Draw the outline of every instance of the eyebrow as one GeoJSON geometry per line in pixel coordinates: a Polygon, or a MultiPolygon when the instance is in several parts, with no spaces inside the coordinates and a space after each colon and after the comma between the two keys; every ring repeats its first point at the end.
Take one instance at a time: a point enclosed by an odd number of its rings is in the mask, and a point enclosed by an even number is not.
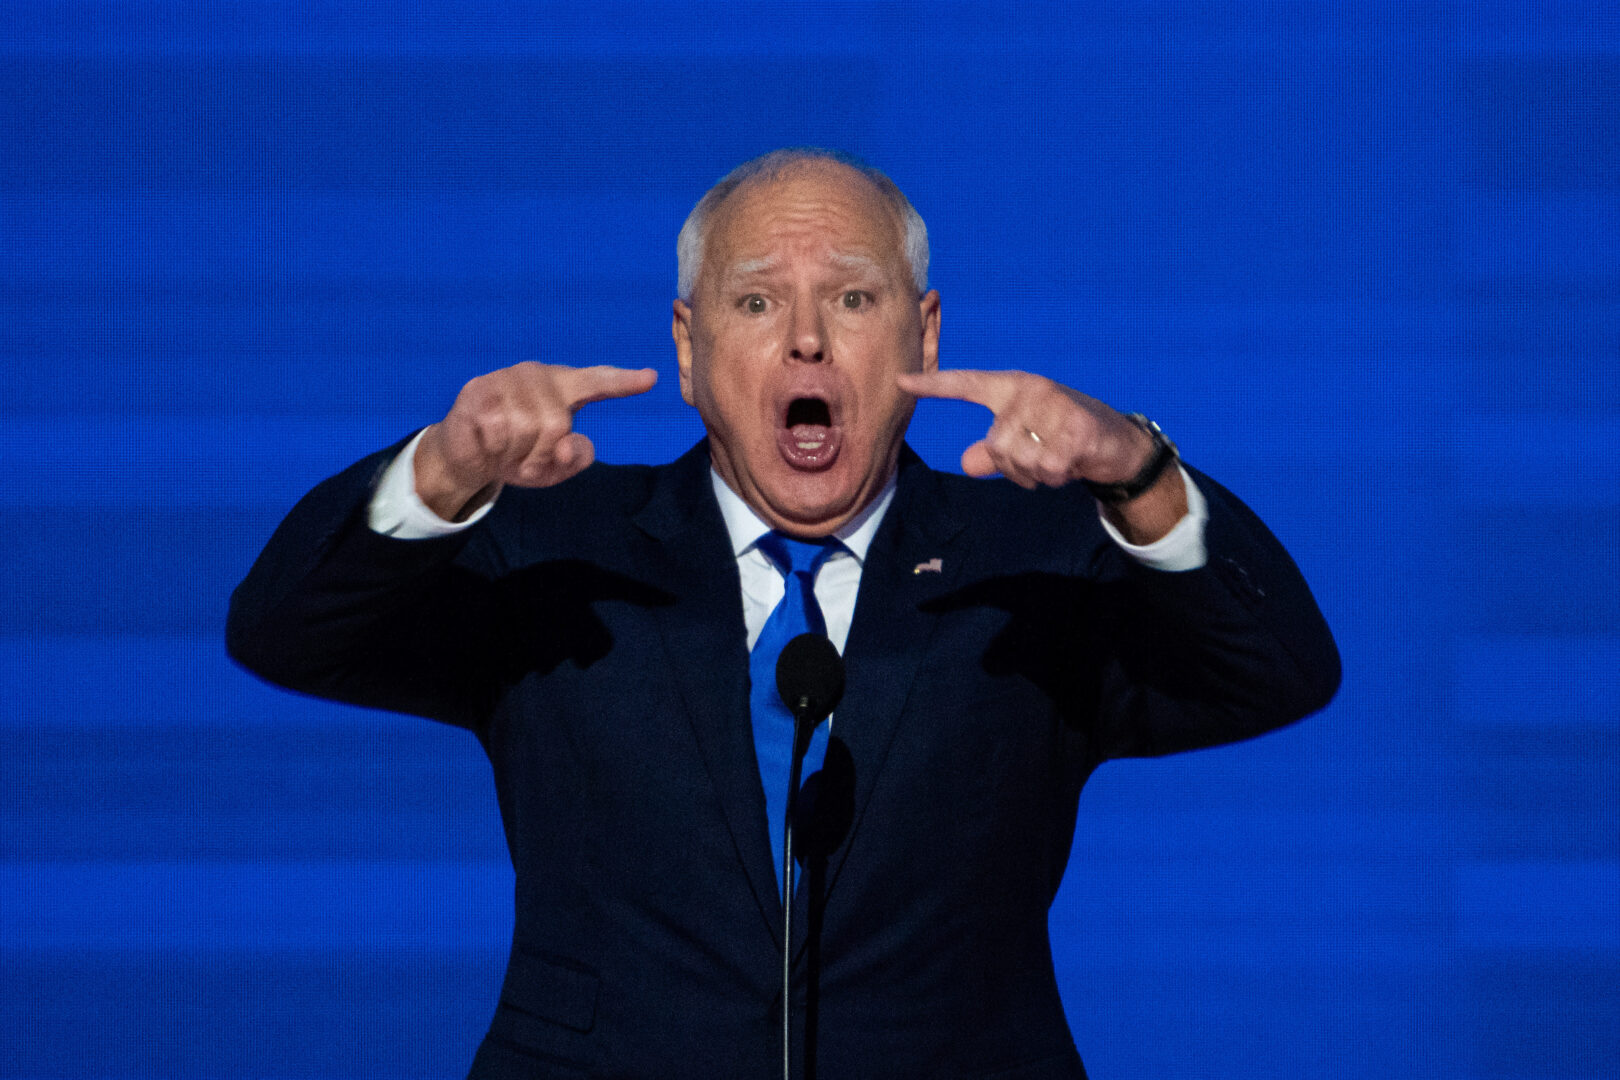
{"type": "Polygon", "coordinates": [[[760,258],[745,260],[732,264],[725,275],[729,278],[743,277],[771,270],[777,266],[779,261],[774,255],[760,258]]]}
{"type": "Polygon", "coordinates": [[[847,269],[881,275],[882,267],[876,260],[864,255],[849,253],[834,253],[831,257],[833,262],[847,269]]]}
{"type": "MultiPolygon", "coordinates": [[[[725,272],[725,280],[730,281],[745,278],[777,269],[780,265],[780,258],[773,255],[739,261],[729,266],[725,272]]],[[[829,257],[832,262],[845,270],[881,277],[883,271],[882,263],[867,255],[848,252],[833,252],[829,257]]]]}

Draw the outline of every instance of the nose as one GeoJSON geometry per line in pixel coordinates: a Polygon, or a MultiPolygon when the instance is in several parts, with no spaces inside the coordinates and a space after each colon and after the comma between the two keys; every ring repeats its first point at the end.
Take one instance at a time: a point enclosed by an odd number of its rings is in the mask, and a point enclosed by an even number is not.
{"type": "Polygon", "coordinates": [[[789,332],[789,357],[794,360],[812,363],[825,362],[827,349],[825,329],[820,309],[812,297],[801,297],[795,302],[789,332]]]}

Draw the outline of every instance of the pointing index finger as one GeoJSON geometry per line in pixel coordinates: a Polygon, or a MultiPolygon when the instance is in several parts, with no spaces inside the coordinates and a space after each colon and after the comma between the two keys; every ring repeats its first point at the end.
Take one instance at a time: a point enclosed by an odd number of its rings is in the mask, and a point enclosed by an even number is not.
{"type": "Polygon", "coordinates": [[[607,365],[599,365],[591,367],[571,369],[565,377],[563,387],[570,411],[576,411],[585,405],[609,399],[633,396],[650,390],[659,377],[653,368],[625,369],[607,365]]]}
{"type": "Polygon", "coordinates": [[[905,391],[919,397],[954,399],[976,403],[997,413],[1004,407],[1012,392],[1005,373],[967,369],[953,369],[919,373],[906,373],[899,376],[899,385],[905,391]]]}

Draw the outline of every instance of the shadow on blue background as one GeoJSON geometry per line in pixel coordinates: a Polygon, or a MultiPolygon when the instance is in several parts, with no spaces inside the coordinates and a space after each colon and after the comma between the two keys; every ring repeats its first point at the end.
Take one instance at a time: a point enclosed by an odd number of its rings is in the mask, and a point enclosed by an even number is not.
{"type": "MultiPolygon", "coordinates": [[[[0,1074],[9,1077],[372,1077],[461,1075],[492,1009],[511,918],[510,877],[483,758],[462,732],[276,694],[227,664],[220,644],[225,598],[281,514],[316,479],[440,416],[467,377],[522,359],[660,367],[656,392],[587,411],[582,423],[608,461],[664,461],[700,434],[676,393],[668,331],[676,229],[705,186],[742,159],[780,144],[827,143],[869,156],[905,188],[930,224],[947,366],[1030,368],[1161,420],[1188,456],[1254,504],[1296,555],[1337,632],[1348,674],[1341,698],[1320,718],[1258,742],[1166,761],[1108,765],[1085,792],[1069,875],[1051,919],[1069,1019],[1094,1077],[1596,1078],[1620,1073],[1620,13],[1595,3],[559,5],[18,3],[0,11],[0,504],[0,1074]]],[[[987,421],[975,408],[924,404],[912,440],[930,462],[948,468],[987,421]]]]}

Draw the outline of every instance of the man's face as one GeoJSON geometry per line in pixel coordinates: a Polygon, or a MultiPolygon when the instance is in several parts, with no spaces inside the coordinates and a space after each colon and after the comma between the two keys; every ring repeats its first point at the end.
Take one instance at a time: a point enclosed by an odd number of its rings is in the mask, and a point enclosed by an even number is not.
{"type": "Polygon", "coordinates": [[[712,460],[721,478],[772,527],[805,537],[832,534],[880,493],[895,464],[915,400],[895,386],[898,373],[936,369],[939,314],[937,292],[918,298],[904,253],[901,218],[864,175],[834,162],[807,162],[774,180],[749,181],[732,193],[710,219],[701,268],[689,305],[677,300],[673,324],[683,398],[698,409],[708,431],[712,460]]]}

